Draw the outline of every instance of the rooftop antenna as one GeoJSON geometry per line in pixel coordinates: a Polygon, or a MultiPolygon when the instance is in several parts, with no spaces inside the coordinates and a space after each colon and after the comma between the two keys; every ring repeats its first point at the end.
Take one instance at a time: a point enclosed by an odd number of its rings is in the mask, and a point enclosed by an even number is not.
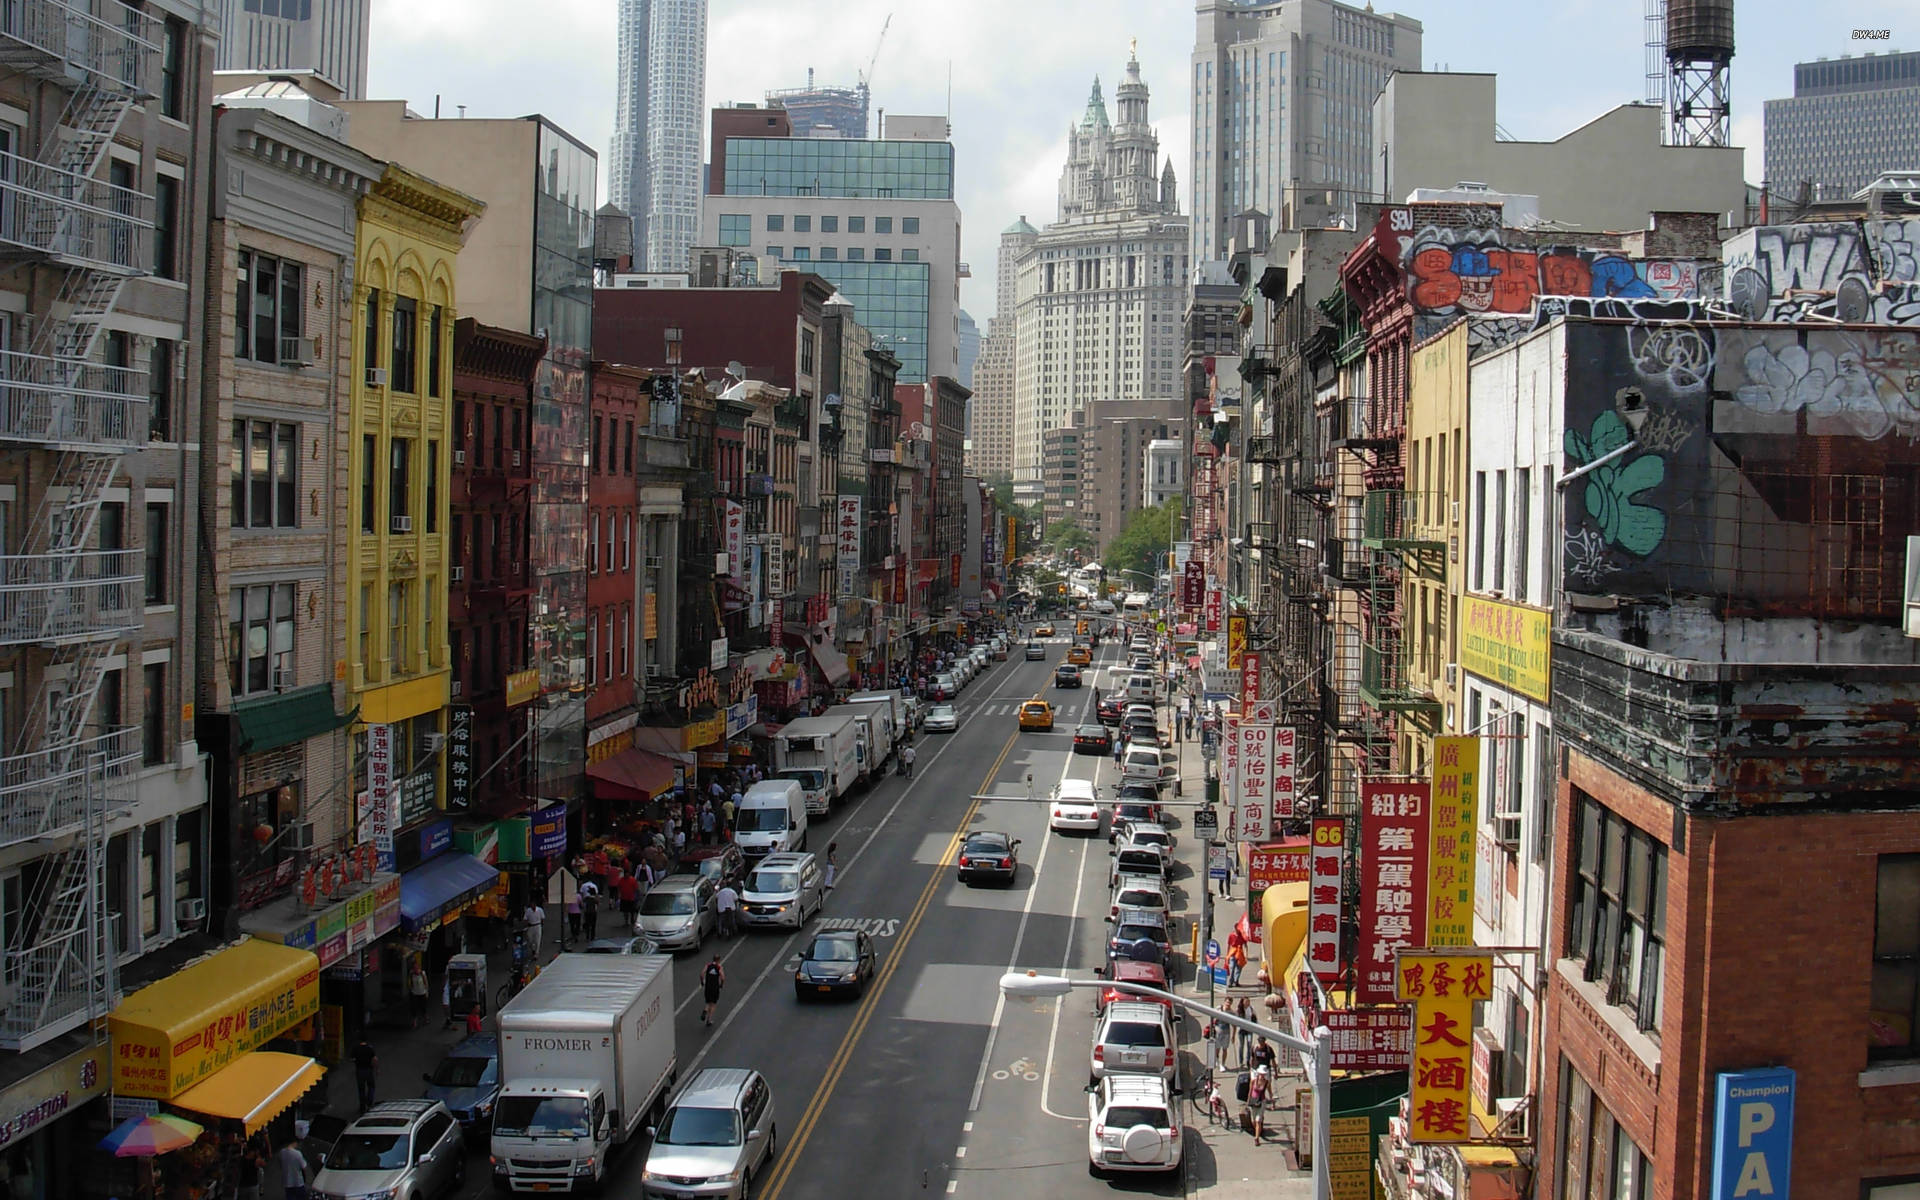
{"type": "Polygon", "coordinates": [[[465,104],[456,105],[459,118],[464,119],[467,108],[465,104]]]}

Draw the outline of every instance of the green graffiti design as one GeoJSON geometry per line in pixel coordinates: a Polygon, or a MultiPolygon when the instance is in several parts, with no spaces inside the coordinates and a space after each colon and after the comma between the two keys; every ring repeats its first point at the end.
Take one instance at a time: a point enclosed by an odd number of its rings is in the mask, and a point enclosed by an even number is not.
{"type": "MultiPolygon", "coordinates": [[[[1634,497],[1658,486],[1665,479],[1664,459],[1654,454],[1620,457],[1590,472],[1584,490],[1585,507],[1606,542],[1643,559],[1660,546],[1666,531],[1666,517],[1661,510],[1634,501],[1634,497]]],[[[1566,452],[1578,464],[1592,462],[1628,443],[1631,434],[1617,413],[1608,410],[1596,417],[1586,439],[1571,429],[1565,434],[1566,452]]]]}

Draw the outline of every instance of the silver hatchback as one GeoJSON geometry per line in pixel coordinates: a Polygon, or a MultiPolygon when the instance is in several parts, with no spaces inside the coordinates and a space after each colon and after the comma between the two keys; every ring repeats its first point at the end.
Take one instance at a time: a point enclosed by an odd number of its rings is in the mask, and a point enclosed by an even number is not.
{"type": "Polygon", "coordinates": [[[747,1195],[776,1154],[777,1128],[771,1087],[760,1073],[748,1069],[710,1068],[700,1071],[678,1094],[659,1125],[650,1131],[653,1139],[642,1177],[642,1196],[648,1200],[736,1200],[747,1195]]]}
{"type": "Polygon", "coordinates": [[[652,938],[660,949],[672,951],[698,948],[706,936],[717,926],[717,884],[708,876],[690,873],[671,875],[658,882],[642,897],[634,923],[634,933],[652,938]]]}
{"type": "Polygon", "coordinates": [[[346,1128],[333,1143],[311,1185],[311,1200],[356,1200],[368,1196],[418,1197],[425,1200],[452,1193],[464,1183],[466,1157],[460,1127],[445,1104],[430,1099],[379,1102],[346,1128]]]}

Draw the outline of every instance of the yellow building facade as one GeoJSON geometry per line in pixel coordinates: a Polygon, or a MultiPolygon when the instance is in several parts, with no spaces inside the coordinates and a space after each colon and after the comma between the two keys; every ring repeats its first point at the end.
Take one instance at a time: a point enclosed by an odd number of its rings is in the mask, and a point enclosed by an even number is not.
{"type": "Polygon", "coordinates": [[[383,725],[390,753],[371,770],[390,780],[390,830],[413,823],[444,805],[444,741],[450,672],[447,630],[449,497],[451,465],[450,419],[457,255],[484,205],[481,201],[391,163],[359,202],[349,387],[347,503],[349,640],[338,666],[359,716],[357,747],[364,762],[372,729],[383,725]]]}
{"type": "Polygon", "coordinates": [[[1460,732],[1459,621],[1465,572],[1462,562],[1470,503],[1465,480],[1468,460],[1468,343],[1466,322],[1461,322],[1415,348],[1410,358],[1406,439],[1409,537],[1402,574],[1400,603],[1407,631],[1403,644],[1409,693],[1432,698],[1430,705],[1410,705],[1400,712],[1401,761],[1418,778],[1431,770],[1433,736],[1460,732]]]}

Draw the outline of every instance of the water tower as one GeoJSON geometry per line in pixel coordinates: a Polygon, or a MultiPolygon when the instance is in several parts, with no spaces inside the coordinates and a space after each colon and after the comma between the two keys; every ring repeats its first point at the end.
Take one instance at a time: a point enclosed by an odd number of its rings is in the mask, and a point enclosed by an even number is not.
{"type": "Polygon", "coordinates": [[[1729,68],[1734,52],[1733,0],[1667,0],[1665,34],[1668,80],[1669,144],[1687,146],[1727,146],[1730,140],[1729,68]]]}

